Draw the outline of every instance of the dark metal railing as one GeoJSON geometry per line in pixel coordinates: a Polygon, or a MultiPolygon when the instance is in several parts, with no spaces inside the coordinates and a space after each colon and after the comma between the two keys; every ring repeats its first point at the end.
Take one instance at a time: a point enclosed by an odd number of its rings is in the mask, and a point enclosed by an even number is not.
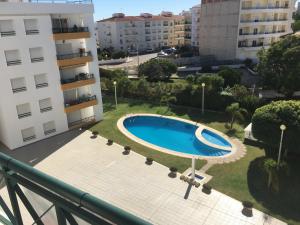
{"type": "Polygon", "coordinates": [[[277,19],[273,18],[275,19],[271,19],[259,20],[254,19],[256,20],[241,20],[241,23],[252,23],[255,22],[253,23],[260,22],[276,22],[285,21],[289,21],[286,19],[277,19]]]}
{"type": "Polygon", "coordinates": [[[52,29],[54,34],[61,33],[70,33],[85,32],[89,32],[89,31],[88,27],[79,27],[75,26],[77,27],[67,28],[54,28],[52,29]]]}
{"type": "Polygon", "coordinates": [[[33,114],[31,112],[27,112],[27,113],[18,114],[18,118],[20,119],[31,116],[33,114]]]}
{"type": "Polygon", "coordinates": [[[73,53],[67,54],[57,55],[57,59],[60,60],[68,59],[77,58],[89,56],[92,56],[91,51],[87,51],[89,52],[83,52],[73,53]]]}
{"type": "Polygon", "coordinates": [[[83,96],[77,99],[69,101],[65,103],[65,107],[67,107],[80,104],[82,103],[91,101],[96,100],[96,95],[92,95],[94,96],[83,96]]]}
{"type": "Polygon", "coordinates": [[[40,62],[44,61],[44,57],[37,57],[35,58],[31,58],[31,62],[33,63],[40,62]]]}
{"type": "Polygon", "coordinates": [[[55,133],[56,131],[56,129],[52,129],[50,130],[44,131],[44,134],[47,135],[52,134],[50,133],[55,133]]]}
{"type": "Polygon", "coordinates": [[[36,88],[39,88],[48,87],[48,83],[39,83],[41,84],[36,84],[36,88]]]}
{"type": "Polygon", "coordinates": [[[36,138],[36,135],[33,135],[26,138],[23,138],[23,141],[26,142],[32,140],[36,138]]]}
{"type": "Polygon", "coordinates": [[[28,89],[24,86],[25,87],[14,88],[12,89],[13,93],[15,93],[22,92],[27,90],[28,89]]]}
{"type": "Polygon", "coordinates": [[[1,33],[0,31],[1,37],[11,36],[15,36],[16,34],[16,32],[14,31],[2,31],[1,33]]]}
{"type": "Polygon", "coordinates": [[[94,120],[95,122],[95,116],[90,116],[92,117],[89,117],[75,121],[69,123],[68,125],[69,127],[73,127],[79,125],[93,122],[94,120]]]}
{"type": "Polygon", "coordinates": [[[81,73],[77,75],[76,74],[75,78],[69,79],[61,79],[61,84],[65,84],[72,83],[83,80],[87,80],[94,79],[94,74],[85,73],[81,73]]]}
{"type": "Polygon", "coordinates": [[[23,62],[20,60],[9,60],[11,61],[7,61],[7,66],[10,66],[19,65],[23,62]]]}
{"type": "MultiPolygon", "coordinates": [[[[149,225],[151,224],[129,213],[106,202],[90,194],[61,181],[42,172],[7,155],[0,153],[0,163],[1,173],[3,173],[10,201],[9,203],[4,201],[0,195],[0,205],[4,210],[6,214],[9,218],[12,224],[24,225],[21,211],[19,206],[20,202],[25,206],[24,208],[32,218],[34,222],[33,224],[44,225],[44,222],[35,209],[36,206],[31,203],[20,187],[21,185],[26,189],[28,189],[36,195],[45,199],[51,203],[55,209],[58,224],[78,224],[74,217],[77,217],[89,224],[100,224],[107,225],[111,224],[122,225],[149,225]],[[10,205],[12,210],[7,206],[10,205]]],[[[26,141],[36,138],[32,136],[25,139],[26,141]]]]}
{"type": "Polygon", "coordinates": [[[283,33],[287,31],[284,30],[279,30],[281,31],[276,31],[264,32],[260,32],[246,33],[240,33],[240,35],[255,35],[270,34],[283,33]]]}
{"type": "Polygon", "coordinates": [[[49,111],[51,111],[53,109],[50,105],[50,107],[41,108],[40,111],[42,113],[49,111]]]}
{"type": "Polygon", "coordinates": [[[26,30],[26,35],[30,35],[39,34],[39,30],[35,29],[31,30],[26,30]]]}
{"type": "Polygon", "coordinates": [[[250,7],[246,6],[241,8],[243,9],[241,10],[246,10],[251,9],[249,10],[254,9],[286,9],[290,7],[288,6],[248,6],[250,7]]]}

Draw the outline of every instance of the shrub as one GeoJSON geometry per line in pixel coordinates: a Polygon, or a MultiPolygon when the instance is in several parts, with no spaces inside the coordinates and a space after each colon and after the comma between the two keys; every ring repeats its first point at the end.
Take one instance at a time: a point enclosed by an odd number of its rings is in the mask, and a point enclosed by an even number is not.
{"type": "Polygon", "coordinates": [[[108,139],[107,143],[108,145],[112,145],[113,144],[113,140],[109,139],[108,139]]]}
{"type": "Polygon", "coordinates": [[[131,149],[131,147],[129,146],[125,146],[124,149],[126,151],[130,151],[131,149]]]}
{"type": "Polygon", "coordinates": [[[288,152],[291,151],[298,153],[300,153],[300,115],[300,101],[295,101],[291,100],[289,101],[276,101],[257,109],[254,114],[252,118],[252,130],[254,137],[268,144],[269,145],[277,148],[280,138],[281,134],[280,125],[282,124],[286,125],[287,128],[284,135],[283,144],[283,149],[288,149],[288,152]]]}
{"type": "Polygon", "coordinates": [[[253,203],[249,201],[243,201],[242,204],[244,207],[249,208],[253,208],[253,203]]]}
{"type": "Polygon", "coordinates": [[[95,136],[99,134],[99,132],[98,131],[94,131],[91,133],[95,136]]]}
{"type": "Polygon", "coordinates": [[[147,157],[146,160],[146,164],[151,165],[153,162],[153,158],[147,157]]]}
{"type": "Polygon", "coordinates": [[[201,70],[202,73],[209,73],[213,71],[211,66],[207,65],[208,66],[203,66],[201,70]]]}
{"type": "Polygon", "coordinates": [[[239,84],[241,81],[241,77],[242,75],[240,71],[232,69],[228,67],[222,67],[220,71],[218,73],[219,76],[223,77],[224,81],[224,85],[225,87],[228,86],[232,87],[233,86],[236,84],[239,84]]]}
{"type": "Polygon", "coordinates": [[[204,184],[203,187],[204,189],[211,190],[213,188],[209,185],[207,184],[204,184]]]}
{"type": "Polygon", "coordinates": [[[125,58],[126,57],[126,53],[122,51],[120,51],[112,53],[112,58],[115,59],[125,58]]]}
{"type": "Polygon", "coordinates": [[[169,168],[170,172],[175,173],[178,171],[176,167],[171,167],[169,168]]]}

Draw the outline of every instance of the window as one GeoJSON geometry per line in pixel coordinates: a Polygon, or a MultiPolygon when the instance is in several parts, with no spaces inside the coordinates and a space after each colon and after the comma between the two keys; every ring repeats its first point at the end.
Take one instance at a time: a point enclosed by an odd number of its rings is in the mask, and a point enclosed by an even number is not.
{"type": "Polygon", "coordinates": [[[34,127],[32,127],[25,129],[21,130],[22,137],[24,142],[27,142],[32,140],[36,138],[34,127]]]}
{"type": "Polygon", "coordinates": [[[51,100],[50,98],[46,98],[46,99],[39,100],[40,112],[43,113],[48,112],[46,111],[51,111],[52,109],[52,105],[51,100]]]}
{"type": "Polygon", "coordinates": [[[43,126],[44,134],[47,135],[51,134],[56,132],[56,128],[55,123],[54,121],[50,121],[48,122],[43,124],[43,126]]]}
{"type": "Polygon", "coordinates": [[[34,76],[35,84],[37,89],[41,88],[48,87],[48,82],[47,75],[45,74],[38,74],[34,76]]]}
{"type": "Polygon", "coordinates": [[[43,51],[42,47],[38,47],[34,48],[31,48],[29,49],[31,61],[33,63],[40,62],[44,61],[43,52],[43,51]]]}
{"type": "Polygon", "coordinates": [[[20,55],[19,50],[8,50],[4,52],[6,53],[5,54],[7,65],[7,66],[11,66],[20,65],[22,63],[20,55]]]}
{"type": "Polygon", "coordinates": [[[24,23],[26,34],[26,35],[30,35],[39,34],[38,23],[37,19],[24,19],[24,23]]]}
{"type": "Polygon", "coordinates": [[[25,82],[25,78],[23,77],[21,78],[19,78],[11,79],[11,84],[13,93],[15,93],[22,92],[27,90],[25,82]]]}
{"type": "Polygon", "coordinates": [[[0,31],[1,37],[11,36],[15,36],[16,34],[16,33],[13,27],[13,21],[11,20],[0,20],[0,31]]]}
{"type": "Polygon", "coordinates": [[[31,113],[30,104],[28,103],[24,103],[26,104],[21,104],[16,106],[18,117],[20,119],[31,116],[32,115],[31,113]]]}

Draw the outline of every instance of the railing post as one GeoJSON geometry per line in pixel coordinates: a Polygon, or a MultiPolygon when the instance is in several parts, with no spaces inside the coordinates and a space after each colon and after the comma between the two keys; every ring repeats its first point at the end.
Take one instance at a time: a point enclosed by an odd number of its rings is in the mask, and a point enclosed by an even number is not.
{"type": "Polygon", "coordinates": [[[63,209],[60,207],[56,205],[55,207],[57,218],[58,225],[67,225],[65,215],[64,217],[63,209]]]}
{"type": "Polygon", "coordinates": [[[5,173],[5,179],[8,192],[11,203],[11,204],[13,211],[16,222],[16,225],[23,225],[22,217],[21,215],[19,206],[16,193],[15,184],[16,186],[15,182],[10,179],[9,176],[10,171],[9,171],[6,169],[4,169],[5,173]]]}

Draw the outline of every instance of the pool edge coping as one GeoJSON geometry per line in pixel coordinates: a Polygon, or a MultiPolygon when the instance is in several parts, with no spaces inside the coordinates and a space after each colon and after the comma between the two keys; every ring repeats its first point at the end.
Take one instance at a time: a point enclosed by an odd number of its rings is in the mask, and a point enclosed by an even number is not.
{"type": "MultiPolygon", "coordinates": [[[[139,113],[135,114],[125,114],[127,115],[121,117],[117,122],[117,126],[120,131],[127,137],[136,142],[147,147],[164,153],[186,158],[193,158],[207,160],[225,158],[227,158],[231,156],[236,153],[237,149],[235,145],[226,135],[221,132],[214,129],[206,126],[201,123],[196,122],[189,120],[177,117],[171,116],[167,116],[158,114],[142,113],[139,113]],[[194,125],[198,127],[195,133],[196,137],[199,139],[199,138],[196,134],[197,130],[200,128],[199,125],[203,126],[203,129],[206,129],[215,132],[231,144],[232,148],[231,150],[222,149],[222,146],[216,145],[213,144],[207,141],[203,138],[205,140],[204,144],[206,144],[211,147],[216,148],[220,149],[219,150],[229,151],[231,152],[227,154],[222,156],[207,156],[195,155],[187,153],[183,153],[175,151],[155,145],[145,141],[143,139],[139,138],[128,131],[124,125],[124,120],[128,119],[127,118],[133,117],[136,116],[149,116],[166,118],[180,121],[194,125]]],[[[200,141],[202,142],[202,140],[199,140],[200,141]]]]}

